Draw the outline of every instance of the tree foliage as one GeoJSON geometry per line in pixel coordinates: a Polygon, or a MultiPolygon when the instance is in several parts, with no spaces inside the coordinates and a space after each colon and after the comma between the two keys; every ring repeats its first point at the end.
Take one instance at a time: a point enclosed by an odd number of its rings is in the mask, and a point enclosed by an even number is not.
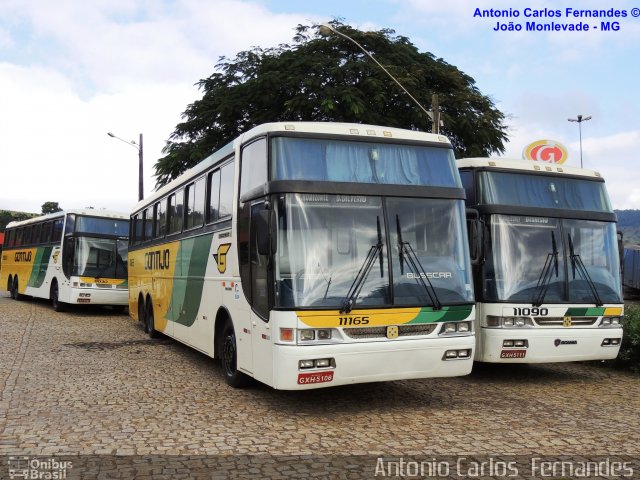
{"type": "Polygon", "coordinates": [[[43,203],[41,207],[42,211],[42,214],[48,214],[58,212],[63,210],[60,207],[58,202],[46,201],[48,202],[43,203]]]}
{"type": "MultiPolygon", "coordinates": [[[[335,121],[372,124],[426,131],[431,131],[431,120],[367,55],[349,40],[337,35],[323,37],[318,34],[316,25],[298,25],[293,43],[267,49],[256,48],[238,53],[235,59],[221,57],[213,75],[196,83],[203,92],[202,98],[189,105],[183,113],[182,120],[171,135],[155,167],[158,187],[165,184],[243,132],[259,124],[276,121],[335,121]]],[[[473,79],[455,67],[429,53],[422,53],[406,38],[389,29],[366,33],[334,20],[332,26],[357,41],[381,63],[429,111],[432,93],[438,94],[443,127],[440,132],[449,137],[458,156],[486,156],[493,152],[503,152],[506,138],[505,118],[489,98],[479,91],[473,79]]]]}

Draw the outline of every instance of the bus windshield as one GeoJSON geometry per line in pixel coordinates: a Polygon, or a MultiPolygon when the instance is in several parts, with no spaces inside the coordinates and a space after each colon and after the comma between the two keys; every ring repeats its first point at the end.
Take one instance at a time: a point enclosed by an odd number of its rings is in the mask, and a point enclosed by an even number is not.
{"type": "Polygon", "coordinates": [[[342,308],[348,294],[356,282],[363,283],[353,301],[357,309],[375,306],[435,306],[436,300],[444,304],[472,303],[473,295],[468,264],[466,238],[463,234],[464,211],[460,200],[401,198],[384,198],[375,196],[332,195],[326,194],[285,194],[277,201],[278,239],[276,262],[276,307],[285,308],[301,307],[342,308]]]}
{"type": "Polygon", "coordinates": [[[322,139],[312,139],[277,137],[272,140],[272,180],[303,180],[320,181],[439,186],[444,187],[461,187],[452,149],[424,146],[415,146],[403,144],[345,141],[322,139]]]}
{"type": "Polygon", "coordinates": [[[492,215],[491,220],[491,253],[486,259],[483,272],[484,297],[488,301],[505,301],[527,303],[542,299],[547,303],[578,302],[584,303],[621,302],[620,277],[617,255],[615,224],[606,222],[506,215],[492,215]]]}
{"type": "Polygon", "coordinates": [[[128,241],[123,239],[112,239],[83,236],[75,238],[75,251],[72,271],[71,274],[75,276],[116,279],[127,279],[127,261],[128,241]]]}
{"type": "Polygon", "coordinates": [[[603,212],[612,212],[604,181],[546,175],[488,171],[479,173],[479,204],[505,205],[562,209],[583,210],[603,212]]]}

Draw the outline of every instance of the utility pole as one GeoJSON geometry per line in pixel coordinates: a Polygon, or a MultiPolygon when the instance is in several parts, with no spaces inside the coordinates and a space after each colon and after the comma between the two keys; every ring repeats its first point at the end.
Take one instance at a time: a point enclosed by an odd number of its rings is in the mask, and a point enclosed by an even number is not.
{"type": "Polygon", "coordinates": [[[432,94],[432,133],[436,134],[440,134],[440,120],[439,103],[438,94],[432,94]]]}

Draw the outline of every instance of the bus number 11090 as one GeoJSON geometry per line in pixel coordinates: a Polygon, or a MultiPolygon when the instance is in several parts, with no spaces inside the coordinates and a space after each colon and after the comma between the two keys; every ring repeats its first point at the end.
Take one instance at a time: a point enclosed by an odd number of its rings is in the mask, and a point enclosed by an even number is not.
{"type": "Polygon", "coordinates": [[[515,316],[547,316],[549,312],[547,308],[539,308],[535,307],[531,308],[524,307],[514,307],[513,310],[515,316]]]}

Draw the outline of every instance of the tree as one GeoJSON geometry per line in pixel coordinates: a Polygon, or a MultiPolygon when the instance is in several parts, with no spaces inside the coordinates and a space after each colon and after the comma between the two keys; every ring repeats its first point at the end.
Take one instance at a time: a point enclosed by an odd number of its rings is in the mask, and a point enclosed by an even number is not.
{"type": "MultiPolygon", "coordinates": [[[[315,26],[298,25],[292,44],[285,44],[269,49],[256,48],[238,53],[234,60],[221,57],[213,75],[196,83],[203,92],[202,98],[187,106],[180,122],[171,135],[155,168],[159,188],[243,132],[261,123],[276,121],[334,121],[375,124],[431,132],[431,120],[367,55],[351,42],[340,36],[320,37],[315,26]]],[[[359,31],[334,20],[332,26],[357,41],[391,72],[422,105],[430,106],[432,93],[438,93],[442,120],[445,124],[440,133],[449,137],[458,156],[487,156],[493,152],[503,152],[506,135],[505,117],[475,85],[474,79],[431,53],[421,53],[406,37],[398,36],[390,29],[368,32],[359,31]]]]}
{"type": "Polygon", "coordinates": [[[63,210],[59,207],[59,202],[54,202],[48,201],[44,203],[43,203],[41,209],[42,207],[42,214],[46,214],[58,212],[63,210]]]}

